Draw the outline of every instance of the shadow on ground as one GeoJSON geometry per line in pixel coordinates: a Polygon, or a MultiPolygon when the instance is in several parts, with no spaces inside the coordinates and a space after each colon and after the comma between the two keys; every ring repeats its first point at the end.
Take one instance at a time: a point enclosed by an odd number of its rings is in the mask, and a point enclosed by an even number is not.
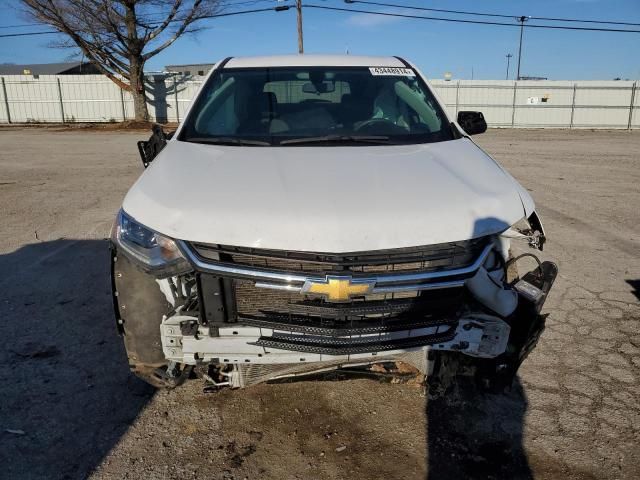
{"type": "Polygon", "coordinates": [[[630,285],[632,289],[632,293],[640,300],[640,279],[637,279],[633,280],[626,280],[626,282],[630,285]]]}
{"type": "MultiPolygon", "coordinates": [[[[459,382],[445,395],[428,399],[426,408],[427,454],[427,476],[428,480],[463,479],[529,479],[533,478],[523,444],[524,418],[528,404],[520,379],[516,376],[509,391],[497,395],[484,392],[470,383],[459,382]]],[[[473,239],[493,231],[508,228],[508,224],[498,218],[488,217],[475,221],[473,239]]]]}
{"type": "MultiPolygon", "coordinates": [[[[518,376],[507,392],[494,394],[484,392],[470,384],[460,383],[437,398],[426,398],[425,424],[414,422],[415,430],[426,433],[426,477],[414,471],[413,460],[421,455],[411,449],[411,442],[403,445],[404,432],[393,432],[390,436],[380,437],[371,425],[363,426],[359,416],[372,406],[362,397],[360,408],[346,414],[334,403],[317,402],[313,408],[313,414],[305,418],[309,425],[330,423],[344,434],[343,440],[356,450],[352,451],[349,463],[342,466],[336,462],[331,466],[339,470],[338,478],[425,478],[429,480],[472,479],[498,479],[529,480],[534,478],[523,443],[524,433],[524,418],[529,404],[518,376]],[[356,474],[349,469],[354,466],[362,467],[356,474]],[[363,442],[362,437],[376,440],[363,442]],[[391,436],[397,441],[388,443],[391,436]],[[313,418],[324,415],[323,419],[313,418]]],[[[316,382],[325,387],[328,382],[359,379],[373,382],[367,389],[388,393],[393,389],[405,388],[397,384],[388,389],[381,389],[375,385],[376,379],[371,373],[359,374],[354,371],[348,375],[340,371],[289,379],[272,383],[302,386],[299,396],[303,398],[307,390],[324,391],[316,382]]],[[[396,411],[383,394],[375,407],[381,411],[394,413],[393,421],[378,416],[377,421],[383,425],[392,423],[396,428],[406,425],[405,412],[396,411]]],[[[278,410],[270,410],[273,423],[291,423],[291,412],[293,408],[290,404],[281,416],[278,410]]],[[[263,387],[252,387],[264,390],[260,396],[264,403],[269,390],[263,387]]],[[[312,445],[304,444],[305,451],[317,449],[312,445]]],[[[346,393],[341,391],[335,395],[344,400],[346,393]]],[[[251,425],[264,425],[262,421],[256,420],[251,425]]],[[[390,378],[380,377],[379,381],[389,382],[390,378]]],[[[295,433],[301,434],[296,426],[295,433]]]]}
{"type": "MultiPolygon", "coordinates": [[[[0,257],[0,269],[4,274],[0,284],[0,334],[6,345],[0,352],[2,396],[0,404],[0,478],[86,478],[121,439],[153,395],[153,389],[128,373],[125,352],[114,325],[109,280],[109,253],[106,241],[62,240],[29,245],[0,257]]],[[[316,386],[306,382],[299,399],[283,401],[281,389],[260,386],[249,392],[229,392],[218,397],[229,429],[222,429],[228,437],[242,442],[241,430],[248,432],[248,443],[254,430],[270,432],[254,455],[257,472],[266,465],[276,473],[284,442],[303,443],[305,451],[327,451],[327,479],[334,470],[346,478],[392,478],[402,471],[408,479],[423,471],[422,448],[400,440],[424,436],[425,425],[413,411],[393,412],[394,422],[387,422],[381,413],[395,411],[399,386],[382,389],[383,398],[366,398],[348,393],[357,388],[371,390],[365,383],[348,384],[348,389],[329,389],[326,408],[319,408],[310,397],[317,397],[316,386]],[[339,435],[337,439],[350,445],[349,461],[322,435],[330,422],[339,435]],[[397,418],[414,433],[376,436],[379,430],[397,424],[397,418]],[[305,423],[313,426],[308,432],[290,417],[305,414],[305,423]],[[367,423],[373,409],[379,410],[374,426],[367,423]],[[267,392],[280,393],[269,402],[267,392]],[[271,448],[263,445],[273,436],[271,448]],[[336,396],[344,399],[336,403],[336,396]]],[[[532,478],[522,443],[524,417],[528,402],[518,381],[511,392],[497,396],[461,389],[451,396],[426,401],[427,471],[429,480],[456,478],[532,478]]],[[[129,438],[139,449],[139,456],[149,444],[146,440],[129,438]]],[[[418,395],[410,395],[419,411],[426,407],[418,395]]],[[[297,461],[304,461],[301,469],[312,460],[302,455],[297,461]]],[[[193,446],[188,444],[184,454],[193,455],[193,446]]]]}
{"type": "Polygon", "coordinates": [[[0,403],[0,478],[85,478],[118,441],[153,395],[153,389],[129,374],[124,348],[116,332],[110,293],[108,245],[106,241],[90,240],[59,240],[28,245],[8,254],[0,255],[0,270],[3,274],[0,284],[0,335],[5,343],[0,352],[2,399],[0,403]]]}
{"type": "Polygon", "coordinates": [[[457,388],[454,392],[436,399],[428,399],[426,411],[427,431],[427,480],[462,479],[529,479],[533,478],[523,443],[524,418],[528,404],[521,382],[517,376],[510,391],[500,394],[481,393],[470,387],[457,388]]]}

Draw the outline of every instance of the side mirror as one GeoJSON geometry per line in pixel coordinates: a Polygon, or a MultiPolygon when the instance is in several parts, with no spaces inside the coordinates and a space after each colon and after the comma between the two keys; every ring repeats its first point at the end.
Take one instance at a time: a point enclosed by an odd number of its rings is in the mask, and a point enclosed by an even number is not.
{"type": "Polygon", "coordinates": [[[487,130],[487,124],[483,115],[482,112],[470,111],[458,111],[457,121],[458,123],[468,135],[473,135],[483,133],[487,130]]]}
{"type": "Polygon", "coordinates": [[[139,141],[137,144],[139,153],[141,157],[144,168],[147,168],[148,166],[164,147],[167,141],[173,136],[173,132],[166,134],[160,125],[154,124],[152,127],[152,135],[148,141],[139,141]]]}

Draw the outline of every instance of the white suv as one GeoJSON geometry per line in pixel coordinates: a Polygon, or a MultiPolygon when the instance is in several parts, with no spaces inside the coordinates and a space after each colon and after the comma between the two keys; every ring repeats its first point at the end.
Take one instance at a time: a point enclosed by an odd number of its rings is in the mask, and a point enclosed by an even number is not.
{"type": "Polygon", "coordinates": [[[225,59],[214,67],[194,100],[183,123],[169,139],[158,127],[149,141],[138,144],[147,169],[128,192],[112,233],[114,304],[132,370],[155,385],[175,386],[196,372],[214,388],[224,385],[240,387],[261,381],[344,366],[403,361],[440,380],[466,372],[485,385],[507,385],[545,326],[540,310],[558,270],[553,263],[538,261],[538,268],[518,278],[510,252],[511,241],[518,238],[541,250],[546,239],[531,197],[523,187],[468,137],[487,128],[481,112],[460,112],[453,122],[417,67],[398,57],[323,56],[306,55],[225,59]]]}

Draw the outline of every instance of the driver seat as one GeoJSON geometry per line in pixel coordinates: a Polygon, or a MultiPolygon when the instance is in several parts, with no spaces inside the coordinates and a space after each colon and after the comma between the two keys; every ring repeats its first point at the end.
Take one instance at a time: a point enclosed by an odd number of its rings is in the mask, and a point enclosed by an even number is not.
{"type": "Polygon", "coordinates": [[[400,99],[392,88],[388,86],[381,90],[374,100],[374,109],[372,119],[384,119],[400,127],[408,128],[409,126],[407,120],[408,116],[406,105],[400,105],[400,99]]]}
{"type": "Polygon", "coordinates": [[[365,97],[356,97],[352,94],[343,94],[341,98],[341,104],[340,117],[344,125],[352,125],[358,122],[370,119],[372,115],[372,107],[365,97]]]}

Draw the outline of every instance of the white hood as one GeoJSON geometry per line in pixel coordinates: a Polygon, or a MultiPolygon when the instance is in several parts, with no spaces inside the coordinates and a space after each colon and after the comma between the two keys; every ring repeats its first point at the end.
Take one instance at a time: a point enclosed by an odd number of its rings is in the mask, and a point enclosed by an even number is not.
{"type": "Polygon", "coordinates": [[[445,142],[416,145],[388,146],[347,146],[263,147],[217,146],[171,141],[129,191],[123,205],[124,210],[142,224],[171,237],[184,240],[249,247],[337,253],[416,246],[463,240],[503,231],[524,216],[523,201],[530,203],[530,198],[521,199],[524,189],[493,160],[467,138],[445,142]]]}

